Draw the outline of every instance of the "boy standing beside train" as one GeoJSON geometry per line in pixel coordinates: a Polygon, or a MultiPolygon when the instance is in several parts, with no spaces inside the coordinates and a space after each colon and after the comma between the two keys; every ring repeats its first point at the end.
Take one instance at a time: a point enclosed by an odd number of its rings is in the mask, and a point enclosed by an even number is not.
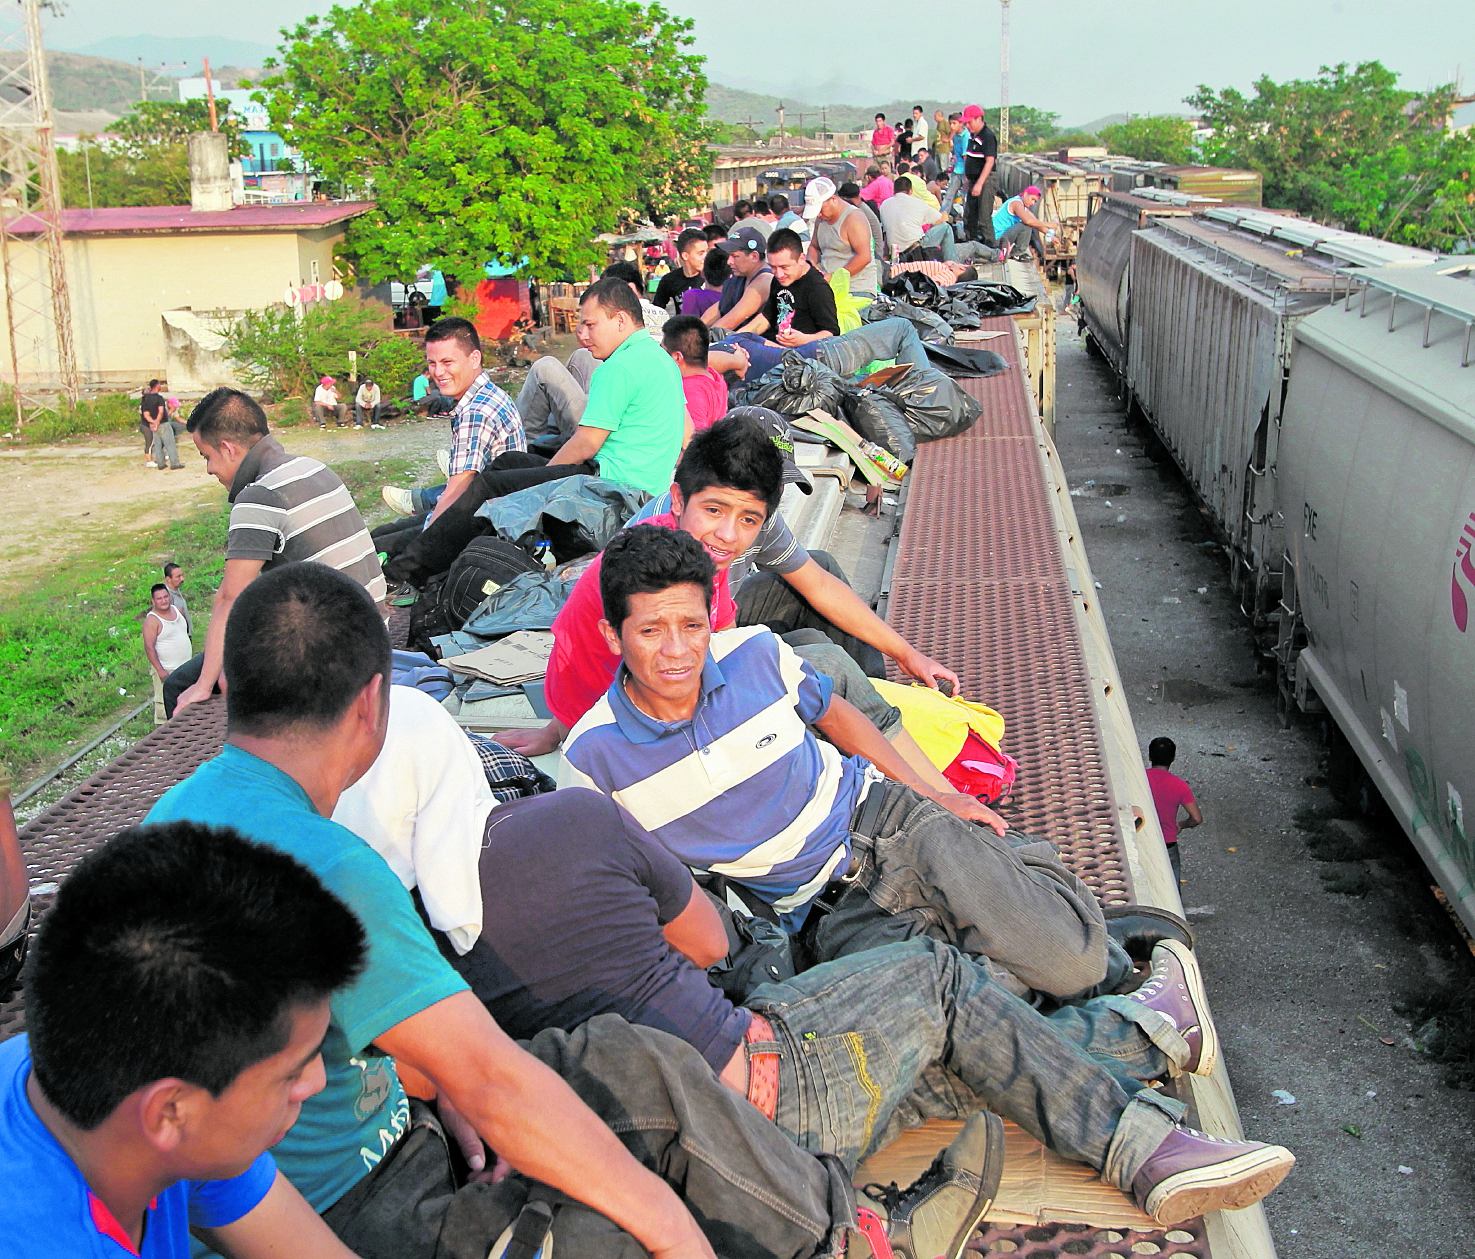
{"type": "Polygon", "coordinates": [[[1175,879],[1181,887],[1181,860],[1178,843],[1179,832],[1200,825],[1204,819],[1191,789],[1184,780],[1169,771],[1176,757],[1176,745],[1169,737],[1159,736],[1150,742],[1148,748],[1149,767],[1147,775],[1175,879]],[[1186,815],[1180,822],[1180,807],[1186,815]]]}

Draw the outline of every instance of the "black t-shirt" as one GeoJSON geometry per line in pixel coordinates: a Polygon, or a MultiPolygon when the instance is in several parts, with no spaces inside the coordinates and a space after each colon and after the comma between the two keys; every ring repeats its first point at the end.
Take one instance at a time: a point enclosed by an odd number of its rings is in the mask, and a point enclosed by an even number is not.
{"type": "Polygon", "coordinates": [[[997,158],[997,136],[986,123],[977,134],[970,133],[965,152],[964,175],[968,178],[975,179],[982,174],[986,159],[990,157],[997,158]]]}
{"type": "Polygon", "coordinates": [[[146,393],[142,395],[140,406],[140,420],[141,424],[148,424],[150,416],[159,416],[167,411],[164,397],[156,393],[146,393]]]}
{"type": "Polygon", "coordinates": [[[701,287],[704,281],[700,271],[696,276],[690,277],[679,267],[661,278],[651,303],[661,310],[668,310],[668,304],[674,300],[679,314],[681,297],[688,289],[701,287]]]}
{"type": "Polygon", "coordinates": [[[782,286],[775,279],[763,311],[769,326],[765,335],[772,340],[785,325],[785,315],[792,311],[792,329],[807,334],[826,331],[839,336],[840,331],[834,293],[817,268],[810,266],[791,287],[782,286]]]}
{"type": "Polygon", "coordinates": [[[482,934],[468,955],[455,957],[441,936],[442,949],[508,1035],[525,1039],[550,1026],[571,1030],[598,1014],[614,1012],[631,1022],[661,1029],[690,1043],[719,1072],[742,1042],[751,1018],[709,983],[706,974],[668,945],[660,929],[684,911],[694,890],[691,874],[681,862],[610,799],[592,791],[572,788],[496,807],[490,815],[479,863],[484,907],[482,934]]]}

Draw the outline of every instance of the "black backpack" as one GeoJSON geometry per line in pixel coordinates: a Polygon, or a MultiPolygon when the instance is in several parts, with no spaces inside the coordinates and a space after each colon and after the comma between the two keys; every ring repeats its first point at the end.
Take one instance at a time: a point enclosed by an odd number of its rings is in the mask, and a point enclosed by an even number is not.
{"type": "Polygon", "coordinates": [[[474,538],[451,565],[440,591],[440,605],[451,629],[459,629],[486,597],[521,573],[541,571],[541,566],[522,548],[497,536],[488,535],[474,538]]]}

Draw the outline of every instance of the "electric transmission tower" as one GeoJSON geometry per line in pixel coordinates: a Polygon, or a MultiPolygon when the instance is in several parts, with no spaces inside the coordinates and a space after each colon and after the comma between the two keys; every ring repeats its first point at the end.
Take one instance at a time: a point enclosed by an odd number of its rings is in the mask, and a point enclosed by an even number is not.
{"type": "Polygon", "coordinates": [[[41,34],[39,0],[0,0],[0,267],[3,273],[8,342],[0,350],[8,350],[18,426],[38,411],[53,408],[59,395],[75,403],[80,392],[64,254],[61,187],[55,149],[50,93],[41,34]]]}
{"type": "Polygon", "coordinates": [[[1009,151],[1009,110],[1010,32],[1009,25],[1011,0],[1000,0],[1001,7],[1000,78],[1000,126],[998,140],[998,145],[1000,153],[1009,151]]]}

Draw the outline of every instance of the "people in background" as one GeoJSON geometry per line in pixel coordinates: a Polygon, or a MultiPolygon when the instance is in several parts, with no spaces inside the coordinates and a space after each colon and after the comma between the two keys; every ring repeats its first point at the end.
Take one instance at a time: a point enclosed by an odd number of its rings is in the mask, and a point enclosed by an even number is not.
{"type": "Polygon", "coordinates": [[[716,306],[720,301],[723,287],[729,276],[728,258],[720,249],[710,248],[703,264],[703,282],[701,288],[689,288],[683,294],[681,300],[681,313],[703,318],[708,310],[716,306]]]}
{"type": "Polygon", "coordinates": [[[386,426],[381,422],[382,396],[379,385],[370,378],[366,377],[361,380],[355,394],[355,428],[361,428],[367,423],[373,429],[381,429],[386,426]]]}
{"type": "Polygon", "coordinates": [[[146,468],[158,468],[158,463],[154,456],[155,434],[156,424],[151,420],[163,405],[162,396],[157,392],[162,381],[152,378],[140,397],[140,414],[137,428],[141,436],[146,468]]]}
{"type": "Polygon", "coordinates": [[[171,561],[162,566],[164,582],[169,591],[171,605],[184,614],[188,630],[192,633],[192,624],[186,598],[181,591],[185,575],[181,566],[171,561]]]}
{"type": "Polygon", "coordinates": [[[687,314],[670,319],[663,330],[663,345],[680,371],[687,412],[694,432],[702,432],[727,413],[728,393],[725,379],[708,365],[708,335],[706,327],[699,318],[687,314]]]}
{"type": "Polygon", "coordinates": [[[870,142],[873,159],[877,162],[891,158],[895,146],[896,134],[894,129],[887,123],[885,114],[878,112],[875,116],[873,129],[870,142]]]}
{"type": "Polygon", "coordinates": [[[809,225],[803,218],[801,213],[792,209],[787,194],[780,192],[770,194],[769,201],[774,217],[774,228],[787,228],[797,232],[807,245],[810,230],[809,225]]]}
{"type": "Polygon", "coordinates": [[[946,134],[948,182],[940,202],[942,210],[951,216],[956,213],[957,198],[966,192],[965,173],[965,150],[971,134],[964,127],[961,111],[949,114],[946,134]]]}
{"type": "Polygon", "coordinates": [[[159,582],[150,589],[151,606],[145,614],[142,629],[142,642],[150,667],[156,705],[156,716],[163,717],[163,683],[173,671],[188,662],[194,654],[186,615],[171,604],[169,587],[159,582]]]}
{"type": "Polygon", "coordinates": [[[323,375],[313,395],[312,406],[313,418],[320,428],[327,429],[327,418],[331,415],[335,418],[338,429],[346,427],[347,404],[340,401],[335,379],[331,376],[323,375]]]}
{"type": "Polygon", "coordinates": [[[1160,736],[1150,741],[1148,749],[1149,765],[1147,776],[1175,880],[1182,884],[1181,859],[1179,841],[1181,831],[1199,826],[1204,819],[1190,787],[1183,779],[1169,772],[1176,757],[1176,745],[1171,738],[1160,736]]]}
{"type": "Polygon", "coordinates": [[[1033,212],[1042,199],[1042,191],[1038,186],[1030,185],[1019,196],[1007,199],[993,214],[992,227],[994,238],[1000,249],[1018,259],[1028,259],[1033,253],[1043,268],[1045,262],[1041,232],[1048,238],[1052,231],[1049,224],[1033,212]]]}
{"type": "Polygon", "coordinates": [[[886,256],[886,245],[882,223],[873,205],[861,196],[861,188],[853,181],[847,181],[839,186],[837,193],[840,199],[857,208],[865,215],[872,237],[872,252],[874,257],[880,258],[886,256]]]}
{"type": "Polygon", "coordinates": [[[946,258],[953,243],[951,224],[943,220],[939,210],[911,194],[913,176],[899,175],[895,181],[896,193],[880,206],[881,220],[895,261],[917,261],[923,258],[923,249],[930,248],[941,251],[929,256],[946,258]]]}
{"type": "Polygon", "coordinates": [[[705,234],[697,229],[685,229],[678,237],[676,243],[677,255],[680,266],[663,276],[656,288],[652,302],[658,309],[672,313],[679,313],[682,295],[688,290],[701,287],[703,280],[703,267],[709,247],[705,234]]]}
{"type": "Polygon", "coordinates": [[[965,239],[981,241],[988,244],[995,243],[992,220],[996,183],[995,165],[997,154],[997,137],[986,122],[983,111],[978,105],[968,105],[963,112],[962,119],[967,135],[964,148],[963,172],[966,189],[964,216],[965,239]]]}
{"type": "Polygon", "coordinates": [[[914,160],[920,160],[921,156],[929,148],[928,137],[928,123],[922,106],[914,105],[911,118],[911,146],[906,156],[914,160]]]}
{"type": "Polygon", "coordinates": [[[819,177],[806,184],[804,217],[813,224],[813,235],[807,251],[808,262],[817,267],[827,284],[835,271],[843,269],[849,273],[849,292],[864,300],[874,297],[879,287],[879,268],[871,249],[871,231],[864,215],[853,206],[837,197],[835,184],[826,177],[819,177]]]}
{"type": "Polygon", "coordinates": [[[860,194],[861,198],[877,206],[894,194],[893,180],[885,173],[880,165],[872,164],[864,174],[860,194]]]}
{"type": "Polygon", "coordinates": [[[155,379],[141,400],[141,429],[147,431],[149,447],[149,456],[146,466],[166,470],[176,470],[182,467],[179,458],[174,427],[169,420],[167,404],[164,398],[157,390],[162,382],[155,379]]]}

